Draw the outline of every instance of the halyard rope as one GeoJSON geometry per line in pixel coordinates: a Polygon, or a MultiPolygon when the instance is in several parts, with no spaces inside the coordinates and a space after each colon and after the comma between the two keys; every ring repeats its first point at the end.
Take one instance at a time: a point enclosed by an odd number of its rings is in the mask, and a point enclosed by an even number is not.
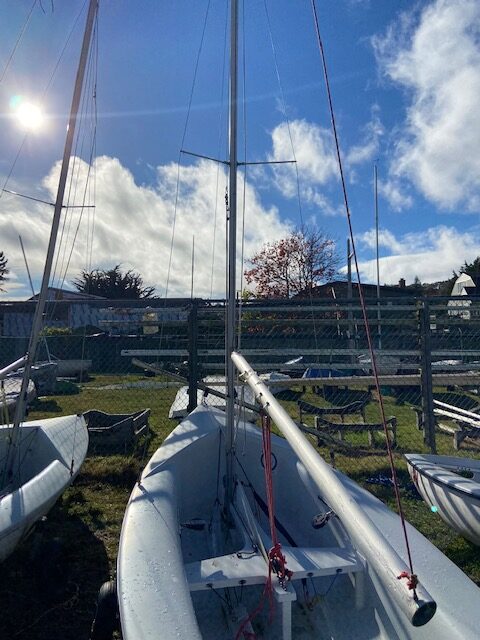
{"type": "Polygon", "coordinates": [[[407,576],[409,580],[409,588],[413,589],[415,598],[416,577],[414,573],[410,547],[399,489],[397,475],[394,462],[389,432],[388,433],[384,404],[379,382],[377,366],[362,287],[356,250],[347,193],[334,112],[325,55],[319,27],[319,23],[315,0],[311,1],[317,39],[323,70],[331,120],[340,175],[344,202],[353,256],[357,275],[359,296],[373,372],[386,443],[397,507],[401,521],[410,572],[408,576],[399,575],[399,579],[407,576]]]}

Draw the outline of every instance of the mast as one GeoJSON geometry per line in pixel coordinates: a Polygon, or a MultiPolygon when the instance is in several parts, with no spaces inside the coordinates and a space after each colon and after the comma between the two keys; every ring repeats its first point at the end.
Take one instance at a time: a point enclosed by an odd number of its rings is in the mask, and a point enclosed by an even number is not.
{"type": "Polygon", "coordinates": [[[230,106],[229,171],[229,204],[228,227],[228,264],[227,297],[226,334],[226,361],[227,393],[226,416],[227,423],[226,436],[226,486],[225,505],[227,510],[233,496],[233,453],[234,419],[234,397],[235,393],[234,376],[234,366],[231,356],[235,349],[235,319],[236,287],[236,239],[237,217],[237,106],[238,72],[238,0],[231,0],[230,51],[230,106]]]}
{"type": "Polygon", "coordinates": [[[39,297],[35,311],[23,375],[21,389],[15,412],[11,440],[6,462],[3,486],[11,481],[20,426],[25,414],[26,400],[31,369],[34,362],[44,315],[57,237],[60,221],[70,159],[73,143],[85,72],[95,18],[98,6],[98,0],[90,0],[80,57],[72,100],[58,187],[47,254],[39,297]]]}

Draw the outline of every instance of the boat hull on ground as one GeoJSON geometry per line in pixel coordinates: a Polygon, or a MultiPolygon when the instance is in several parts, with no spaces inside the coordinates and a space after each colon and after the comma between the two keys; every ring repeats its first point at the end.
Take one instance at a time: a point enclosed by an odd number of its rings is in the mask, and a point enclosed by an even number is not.
{"type": "Polygon", "coordinates": [[[439,514],[443,520],[463,536],[475,544],[480,546],[480,460],[450,456],[413,454],[405,454],[410,475],[421,496],[434,512],[439,514]],[[462,477],[467,475],[472,477],[462,477]]]}
{"type": "MultiPolygon", "coordinates": [[[[21,425],[17,458],[14,470],[14,485],[8,492],[4,491],[0,499],[0,561],[3,561],[28,534],[34,524],[48,512],[62,493],[71,483],[77,474],[85,458],[88,446],[88,434],[84,417],[74,415],[27,422],[21,425]]],[[[0,444],[1,456],[4,461],[11,425],[0,427],[0,444]]]]}
{"type": "MultiPolygon", "coordinates": [[[[3,418],[4,410],[8,416],[8,420],[13,420],[16,406],[18,402],[22,381],[20,377],[8,377],[1,381],[0,400],[0,414],[3,418]]],[[[27,391],[27,396],[26,400],[27,406],[35,400],[37,396],[35,385],[33,381],[29,380],[27,391]]]]}
{"type": "MultiPolygon", "coordinates": [[[[252,425],[242,425],[237,438],[237,477],[235,499],[242,495],[249,503],[243,512],[234,500],[235,527],[227,528],[220,517],[224,469],[221,454],[226,414],[213,408],[199,407],[173,431],[153,456],[131,495],[124,518],[119,548],[117,582],[123,640],[144,640],[161,636],[163,640],[182,638],[192,640],[201,638],[231,640],[239,630],[241,615],[237,608],[230,614],[230,606],[242,599],[246,611],[253,612],[262,601],[263,608],[253,621],[258,637],[278,640],[283,637],[277,603],[274,622],[270,624],[268,602],[262,596],[265,579],[258,575],[258,566],[247,576],[242,567],[259,555],[245,530],[262,541],[268,538],[268,521],[264,511],[266,501],[262,463],[261,432],[252,425]],[[240,524],[246,513],[254,514],[254,518],[242,532],[240,524]],[[225,584],[236,587],[223,591],[225,584]]],[[[321,530],[312,526],[312,517],[330,510],[287,442],[281,438],[272,437],[273,475],[277,528],[284,548],[307,550],[310,556],[343,557],[343,569],[327,569],[319,577],[297,580],[295,573],[289,591],[292,598],[292,638],[301,639],[363,640],[409,638],[421,640],[473,639],[477,637],[476,611],[480,602],[480,591],[465,575],[418,532],[408,525],[415,569],[421,581],[437,602],[437,613],[426,626],[414,628],[397,606],[380,578],[352,547],[340,520],[333,516],[321,530]]],[[[402,558],[406,557],[399,518],[378,500],[342,474],[337,473],[343,484],[402,558]]]]}
{"type": "MultiPolygon", "coordinates": [[[[189,390],[188,386],[182,386],[177,392],[176,396],[170,408],[168,417],[171,419],[183,419],[188,415],[189,395],[189,390]]],[[[226,399],[209,393],[202,389],[197,389],[197,406],[201,404],[225,410],[226,406],[226,399]]],[[[226,392],[224,376],[216,376],[207,376],[203,381],[207,385],[212,385],[213,389],[221,393],[225,396],[226,392]]],[[[251,405],[255,405],[255,399],[254,395],[248,387],[236,386],[235,390],[238,398],[243,398],[243,401],[251,405]]],[[[240,410],[241,417],[248,420],[255,419],[256,415],[251,411],[242,406],[240,410]]],[[[236,412],[239,412],[237,407],[236,412]]]]}
{"type": "Polygon", "coordinates": [[[57,373],[57,377],[79,377],[88,373],[92,366],[92,360],[84,359],[54,359],[58,366],[57,373]]]}

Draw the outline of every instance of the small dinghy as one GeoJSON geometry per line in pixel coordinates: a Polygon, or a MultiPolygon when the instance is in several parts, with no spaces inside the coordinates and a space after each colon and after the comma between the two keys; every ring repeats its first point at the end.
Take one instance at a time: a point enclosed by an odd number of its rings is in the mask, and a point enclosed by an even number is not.
{"type": "MultiPolygon", "coordinates": [[[[15,412],[21,390],[22,382],[21,378],[15,377],[7,377],[0,381],[0,414],[4,419],[2,420],[5,424],[12,420],[15,412]]],[[[27,391],[26,403],[27,407],[30,403],[34,401],[37,396],[36,388],[33,381],[29,380],[27,391]]]]}
{"type": "Polygon", "coordinates": [[[433,511],[439,514],[444,521],[463,536],[475,544],[480,546],[480,460],[450,456],[419,454],[405,454],[409,473],[416,487],[423,498],[433,511]]]}
{"type": "MultiPolygon", "coordinates": [[[[226,397],[225,376],[213,375],[204,378],[203,383],[209,389],[197,389],[197,405],[201,404],[225,410],[226,404],[226,397]],[[219,395],[215,395],[213,392],[217,391],[219,395]]],[[[189,391],[188,386],[182,386],[178,391],[172,404],[169,411],[169,419],[183,419],[188,415],[189,395],[189,391]]],[[[253,394],[248,390],[238,385],[235,388],[236,397],[240,398],[243,393],[242,405],[254,405],[255,401],[253,394]]],[[[242,410],[242,414],[249,419],[254,419],[254,414],[243,406],[242,410]]],[[[285,378],[272,378],[278,380],[285,378]]]]}
{"type": "MultiPolygon", "coordinates": [[[[31,367],[30,378],[34,384],[37,396],[46,395],[53,395],[55,391],[58,365],[54,362],[37,362],[31,367]]],[[[8,375],[6,379],[17,379],[19,386],[23,375],[23,369],[19,369],[19,370],[8,375]]]]}
{"type": "Polygon", "coordinates": [[[151,459],[131,495],[124,518],[119,549],[117,583],[123,640],[155,638],[160,628],[165,640],[212,638],[223,640],[248,637],[248,618],[252,617],[259,638],[275,640],[306,639],[366,640],[381,639],[449,640],[459,638],[472,640],[478,636],[474,612],[480,600],[479,588],[412,526],[406,525],[417,571],[422,581],[414,597],[407,587],[407,562],[399,517],[367,491],[325,463],[287,417],[284,426],[281,407],[264,386],[254,380],[265,410],[276,416],[275,422],[288,439],[271,435],[271,449],[273,492],[276,498],[274,520],[290,579],[271,578],[271,591],[266,590],[270,580],[269,555],[274,546],[269,528],[268,489],[265,485],[261,433],[257,426],[242,423],[241,448],[235,456],[237,475],[233,489],[230,526],[225,522],[217,495],[222,496],[227,463],[220,452],[226,436],[227,414],[212,407],[199,407],[170,434],[151,459]],[[270,618],[268,599],[274,600],[274,617],[270,618]]]}
{"type": "MultiPolygon", "coordinates": [[[[17,445],[12,477],[12,481],[0,495],[0,561],[3,561],[28,534],[35,523],[47,513],[67,487],[73,482],[85,458],[88,445],[88,435],[84,418],[76,415],[71,415],[42,420],[30,421],[22,424],[17,445]]],[[[5,461],[12,429],[12,425],[0,426],[0,459],[5,461]]]]}
{"type": "Polygon", "coordinates": [[[52,356],[53,361],[56,363],[58,368],[57,373],[57,377],[76,378],[86,377],[92,366],[92,360],[86,359],[59,359],[52,356]]]}
{"type": "Polygon", "coordinates": [[[88,433],[83,415],[75,415],[25,422],[26,406],[31,373],[35,366],[37,351],[45,317],[46,302],[55,254],[55,247],[64,204],[64,198],[77,118],[96,11],[97,2],[91,0],[89,7],[74,90],[53,215],[50,235],[40,291],[35,309],[30,337],[26,355],[0,370],[0,380],[5,382],[8,375],[23,367],[23,372],[12,424],[0,427],[0,561],[5,559],[31,530],[36,521],[43,517],[76,476],[85,458],[88,446],[88,433]]]}

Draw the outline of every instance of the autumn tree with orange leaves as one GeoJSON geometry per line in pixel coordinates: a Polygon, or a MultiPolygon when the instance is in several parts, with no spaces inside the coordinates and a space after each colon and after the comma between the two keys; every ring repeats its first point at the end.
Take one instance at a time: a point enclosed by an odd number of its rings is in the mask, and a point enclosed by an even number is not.
{"type": "Polygon", "coordinates": [[[244,272],[247,284],[254,285],[254,293],[256,297],[267,298],[290,298],[296,295],[309,295],[314,287],[331,280],[336,273],[339,261],[336,251],[335,242],[318,229],[301,229],[293,232],[287,237],[272,243],[266,243],[261,250],[248,261],[249,268],[244,272]]]}

